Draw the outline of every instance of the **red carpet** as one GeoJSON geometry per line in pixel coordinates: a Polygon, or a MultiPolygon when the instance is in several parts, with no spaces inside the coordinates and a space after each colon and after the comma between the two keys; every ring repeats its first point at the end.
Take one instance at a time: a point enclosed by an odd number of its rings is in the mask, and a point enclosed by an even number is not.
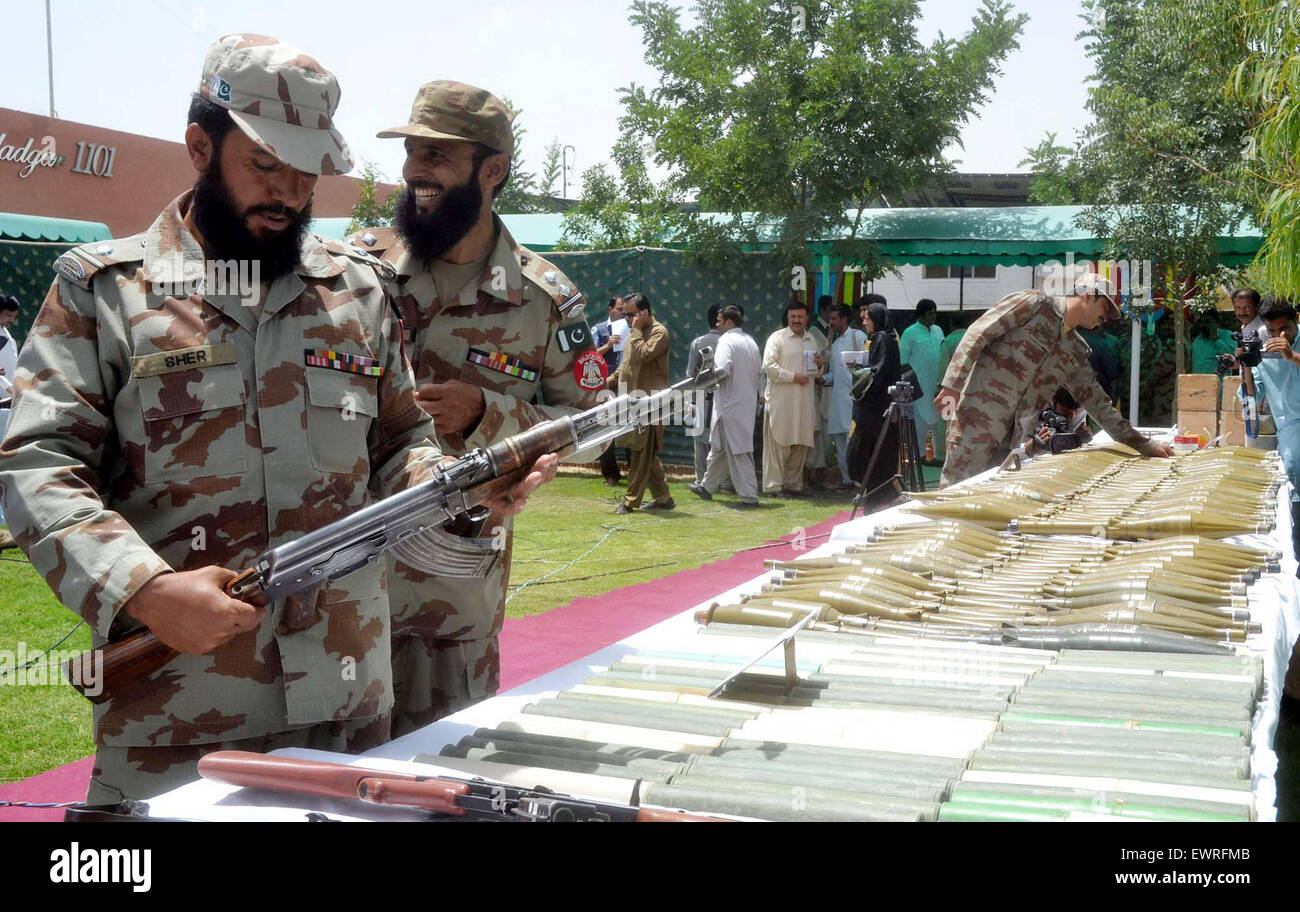
{"type": "MultiPolygon", "coordinates": [[[[759,574],[766,559],[790,559],[825,542],[831,528],[849,518],[845,511],[804,531],[805,549],[797,549],[787,536],[784,544],[741,552],[729,558],[655,580],[618,589],[599,596],[579,598],[546,613],[506,621],[501,637],[502,665],[502,690],[507,690],[577,660],[623,638],[640,631],[759,574]]],[[[79,801],[85,795],[93,759],[87,758],[12,784],[0,785],[0,801],[47,802],[79,801]]],[[[63,809],[0,808],[0,821],[61,821],[63,809]]]]}

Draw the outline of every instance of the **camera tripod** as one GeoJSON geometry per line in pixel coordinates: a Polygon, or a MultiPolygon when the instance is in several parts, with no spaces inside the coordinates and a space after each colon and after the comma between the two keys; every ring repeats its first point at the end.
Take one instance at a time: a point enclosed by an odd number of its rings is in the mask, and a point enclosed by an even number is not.
{"type": "Polygon", "coordinates": [[[859,483],[860,491],[853,497],[851,519],[856,517],[860,508],[865,514],[867,502],[877,493],[892,484],[900,494],[904,491],[924,491],[925,487],[921,464],[921,456],[916,436],[913,403],[904,402],[894,395],[891,386],[891,402],[884,415],[885,422],[877,438],[871,457],[859,483]],[[883,450],[885,441],[892,427],[898,432],[898,448],[894,459],[898,469],[888,480],[870,490],[866,489],[867,479],[871,478],[883,450]]]}

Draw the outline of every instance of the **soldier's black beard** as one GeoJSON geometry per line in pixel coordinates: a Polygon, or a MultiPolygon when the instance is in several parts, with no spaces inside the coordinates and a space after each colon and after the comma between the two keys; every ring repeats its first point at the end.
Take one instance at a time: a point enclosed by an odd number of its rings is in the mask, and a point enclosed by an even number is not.
{"type": "Polygon", "coordinates": [[[432,211],[424,214],[418,211],[410,186],[403,188],[396,205],[394,219],[396,231],[416,258],[425,263],[430,263],[439,258],[463,239],[478,221],[483,199],[477,168],[466,183],[443,191],[438,206],[432,211]]]}
{"type": "Polygon", "coordinates": [[[215,167],[201,176],[195,184],[192,205],[195,222],[202,235],[208,258],[214,260],[259,261],[261,281],[269,282],[294,270],[301,258],[301,249],[311,218],[311,200],[300,210],[294,210],[281,204],[254,206],[241,213],[215,167]],[[246,219],[257,212],[288,215],[292,221],[285,230],[266,239],[260,239],[248,229],[246,219]]]}

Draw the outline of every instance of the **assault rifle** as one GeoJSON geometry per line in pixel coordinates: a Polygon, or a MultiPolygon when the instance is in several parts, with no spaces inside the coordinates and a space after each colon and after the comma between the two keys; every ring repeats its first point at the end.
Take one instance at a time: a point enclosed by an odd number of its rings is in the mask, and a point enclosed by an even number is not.
{"type": "MultiPolygon", "coordinates": [[[[598,452],[620,435],[671,418],[685,393],[713,388],[725,377],[713,371],[712,349],[704,348],[697,374],[656,393],[631,392],[575,415],[543,422],[487,448],[479,448],[435,470],[432,478],[268,551],[224,587],[229,596],[242,600],[261,592],[269,600],[286,598],[347,575],[377,560],[390,549],[403,562],[427,573],[448,574],[465,569],[448,561],[441,527],[463,517],[480,522],[491,514],[483,504],[506,492],[528,473],[537,458],[552,452],[564,457],[580,451],[598,452]]],[[[102,670],[95,674],[93,649],[65,663],[64,674],[72,685],[94,702],[102,702],[180,655],[144,627],[102,647],[102,670]],[[94,697],[86,691],[103,680],[94,697]]],[[[286,606],[286,627],[296,629],[291,619],[293,602],[286,606]]]]}
{"type": "Polygon", "coordinates": [[[530,788],[438,775],[427,776],[373,770],[340,764],[273,756],[243,751],[217,751],[200,758],[197,769],[203,778],[232,785],[333,798],[354,799],[372,804],[429,810],[437,814],[470,819],[527,822],[725,822],[723,818],[666,809],[611,803],[568,796],[539,786],[530,788]]]}

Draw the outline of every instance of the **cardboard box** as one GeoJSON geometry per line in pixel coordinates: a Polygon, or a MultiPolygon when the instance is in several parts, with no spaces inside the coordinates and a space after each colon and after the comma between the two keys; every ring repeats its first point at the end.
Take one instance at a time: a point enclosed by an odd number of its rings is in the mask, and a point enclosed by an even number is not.
{"type": "MultiPolygon", "coordinates": [[[[1214,374],[1182,374],[1177,377],[1176,412],[1189,411],[1214,411],[1215,395],[1218,388],[1218,377],[1214,374]]],[[[1241,381],[1238,375],[1233,374],[1223,377],[1222,393],[1221,400],[1225,409],[1237,407],[1238,402],[1237,395],[1241,381]]]]}
{"type": "MultiPolygon", "coordinates": [[[[1214,409],[1204,411],[1180,410],[1174,421],[1179,429],[1188,434],[1204,433],[1212,439],[1215,431],[1216,415],[1214,409]]],[[[1245,445],[1245,426],[1240,406],[1222,409],[1220,434],[1226,435],[1225,443],[1229,445],[1245,445]]]]}

